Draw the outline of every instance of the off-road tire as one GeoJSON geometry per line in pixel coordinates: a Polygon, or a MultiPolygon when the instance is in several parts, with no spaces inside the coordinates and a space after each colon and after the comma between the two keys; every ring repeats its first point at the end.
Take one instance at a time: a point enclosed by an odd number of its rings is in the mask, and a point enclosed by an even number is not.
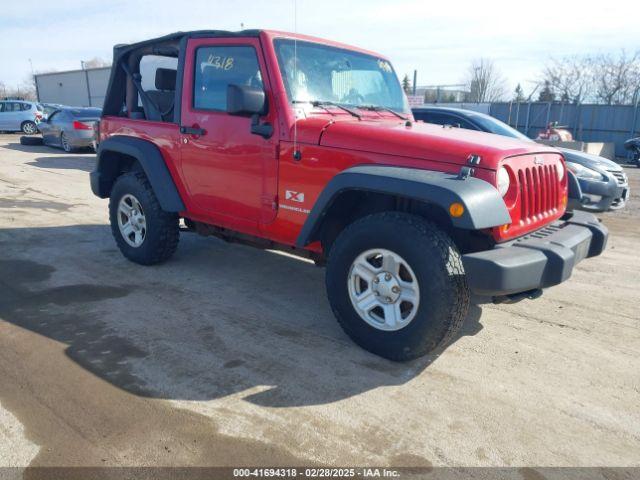
{"type": "Polygon", "coordinates": [[[451,238],[435,225],[418,216],[399,212],[385,212],[367,216],[354,222],[341,232],[331,247],[326,270],[326,287],[330,305],[341,327],[353,341],[368,351],[394,361],[406,361],[414,359],[445,345],[454,337],[463,324],[469,308],[469,291],[460,253],[451,238]],[[353,306],[348,292],[348,278],[352,263],[362,252],[377,248],[391,250],[406,260],[416,275],[420,290],[420,301],[416,315],[408,325],[396,331],[383,331],[370,325],[362,319],[353,306]]]}
{"type": "Polygon", "coordinates": [[[33,135],[37,133],[38,133],[37,123],[28,120],[21,123],[21,130],[24,134],[29,135],[33,135]]]}
{"type": "Polygon", "coordinates": [[[152,265],[161,263],[169,259],[176,251],[179,239],[179,218],[176,213],[166,212],[162,209],[154,192],[146,176],[141,172],[132,172],[121,175],[116,181],[111,192],[109,206],[110,220],[112,233],[120,250],[125,257],[133,262],[143,265],[152,265]],[[144,240],[140,246],[134,247],[128,244],[123,237],[118,224],[118,209],[120,200],[127,194],[131,194],[140,202],[146,218],[146,234],[144,240]]]}
{"type": "Polygon", "coordinates": [[[43,141],[42,137],[36,136],[21,136],[20,139],[20,143],[21,145],[30,146],[34,146],[43,145],[43,141]]]}

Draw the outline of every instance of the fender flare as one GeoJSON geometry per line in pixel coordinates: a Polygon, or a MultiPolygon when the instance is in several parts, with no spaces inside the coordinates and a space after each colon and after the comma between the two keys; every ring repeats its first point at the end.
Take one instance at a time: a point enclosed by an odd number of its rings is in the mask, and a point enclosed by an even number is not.
{"type": "Polygon", "coordinates": [[[134,158],[138,161],[150,183],[162,209],[168,212],[179,212],[186,209],[163,157],[158,147],[148,140],[119,135],[111,137],[100,143],[97,156],[96,168],[91,174],[91,186],[94,194],[101,198],[106,198],[110,196],[112,187],[119,173],[118,164],[111,161],[105,153],[115,152],[124,154],[134,158]]]}
{"type": "Polygon", "coordinates": [[[322,191],[303,226],[296,242],[297,247],[303,247],[318,239],[319,229],[334,200],[345,191],[354,190],[388,194],[417,200],[437,205],[448,213],[450,204],[458,201],[466,208],[461,218],[450,217],[454,227],[471,230],[483,229],[511,223],[511,217],[502,198],[496,188],[485,181],[474,177],[461,178],[457,175],[410,168],[368,165],[349,168],[336,175],[322,191]]]}

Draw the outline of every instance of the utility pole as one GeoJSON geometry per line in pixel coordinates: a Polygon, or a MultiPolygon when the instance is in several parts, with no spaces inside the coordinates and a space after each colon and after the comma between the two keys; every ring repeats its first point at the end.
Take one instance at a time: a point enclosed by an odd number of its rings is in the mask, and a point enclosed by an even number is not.
{"type": "Polygon", "coordinates": [[[417,81],[417,70],[414,69],[413,81],[413,85],[412,94],[414,96],[416,95],[417,81]]]}
{"type": "Polygon", "coordinates": [[[90,107],[92,106],[91,97],[91,92],[89,82],[89,78],[88,71],[85,67],[86,65],[85,61],[81,60],[81,67],[85,74],[86,87],[87,91],[88,105],[86,105],[90,107]]]}

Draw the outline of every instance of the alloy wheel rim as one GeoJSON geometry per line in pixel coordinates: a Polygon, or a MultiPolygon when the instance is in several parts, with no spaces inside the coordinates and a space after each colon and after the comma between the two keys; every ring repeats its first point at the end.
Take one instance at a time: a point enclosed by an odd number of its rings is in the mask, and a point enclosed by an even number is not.
{"type": "Polygon", "coordinates": [[[121,199],[118,205],[118,209],[117,214],[119,230],[126,243],[135,248],[140,247],[144,242],[147,233],[146,218],[144,212],[140,203],[134,195],[126,194],[121,199]]]}
{"type": "Polygon", "coordinates": [[[33,124],[31,123],[25,123],[24,127],[23,128],[25,133],[27,134],[31,134],[35,133],[35,128],[33,124]]]}
{"type": "Polygon", "coordinates": [[[386,249],[371,249],[360,254],[353,262],[348,275],[348,287],[349,295],[352,305],[360,317],[371,326],[379,330],[388,331],[395,331],[406,327],[415,318],[420,302],[420,292],[417,277],[406,260],[396,253],[386,249]]]}
{"type": "Polygon", "coordinates": [[[63,144],[63,149],[68,152],[69,150],[70,152],[70,147],[68,141],[65,134],[63,133],[61,136],[62,146],[63,144]]]}

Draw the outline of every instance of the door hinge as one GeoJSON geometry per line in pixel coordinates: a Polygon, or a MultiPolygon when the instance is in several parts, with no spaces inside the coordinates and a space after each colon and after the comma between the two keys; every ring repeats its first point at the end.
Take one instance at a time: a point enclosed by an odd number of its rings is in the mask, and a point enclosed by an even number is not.
{"type": "Polygon", "coordinates": [[[277,210],[278,206],[278,198],[276,194],[276,196],[270,195],[266,195],[261,197],[261,200],[262,206],[268,208],[272,210],[277,210]]]}

